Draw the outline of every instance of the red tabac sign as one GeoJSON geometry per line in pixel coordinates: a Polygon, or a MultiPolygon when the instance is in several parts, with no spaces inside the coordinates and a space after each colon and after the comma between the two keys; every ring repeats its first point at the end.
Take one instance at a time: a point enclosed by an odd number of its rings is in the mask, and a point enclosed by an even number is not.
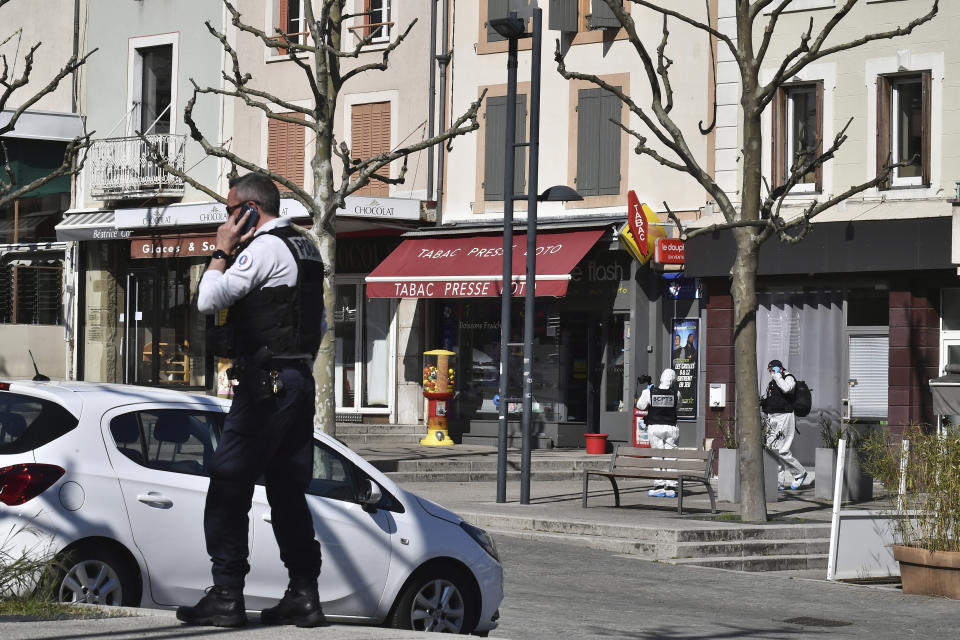
{"type": "Polygon", "coordinates": [[[658,238],[656,244],[655,262],[663,264],[684,264],[685,260],[685,244],[683,240],[666,238],[658,238]]]}
{"type": "Polygon", "coordinates": [[[631,190],[628,193],[628,210],[627,215],[629,228],[640,252],[645,258],[649,255],[648,239],[648,222],[635,191],[631,190]]]}

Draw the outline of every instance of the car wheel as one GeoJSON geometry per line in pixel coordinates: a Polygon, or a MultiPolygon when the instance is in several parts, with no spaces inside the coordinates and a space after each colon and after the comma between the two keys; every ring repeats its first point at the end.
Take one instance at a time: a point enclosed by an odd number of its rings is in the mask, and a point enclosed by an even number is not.
{"type": "Polygon", "coordinates": [[[111,606],[136,606],[140,604],[141,587],[135,571],[131,570],[128,561],[111,549],[92,547],[81,547],[65,554],[59,561],[55,584],[54,596],[57,601],[65,603],[81,603],[111,606]]]}
{"type": "Polygon", "coordinates": [[[414,578],[409,584],[397,604],[391,623],[392,627],[420,631],[448,633],[470,633],[474,605],[469,599],[466,580],[460,571],[452,568],[446,568],[425,573],[414,578]]]}

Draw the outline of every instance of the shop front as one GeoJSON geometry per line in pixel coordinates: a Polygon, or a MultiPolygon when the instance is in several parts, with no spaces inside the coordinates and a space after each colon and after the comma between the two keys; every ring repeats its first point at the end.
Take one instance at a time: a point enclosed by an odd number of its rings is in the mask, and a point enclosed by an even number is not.
{"type": "MultiPolygon", "coordinates": [[[[648,369],[647,343],[650,300],[643,285],[650,271],[640,266],[613,241],[612,225],[607,222],[541,229],[537,235],[536,312],[533,341],[533,421],[536,447],[583,447],[584,433],[609,432],[612,441],[629,440],[636,376],[648,369]]],[[[368,295],[420,300],[427,318],[426,349],[443,348],[457,353],[456,393],[448,414],[452,437],[464,443],[496,444],[498,434],[501,322],[502,234],[486,233],[408,233],[401,244],[367,279],[368,295]]],[[[514,237],[511,319],[509,330],[509,359],[503,369],[508,377],[507,405],[510,445],[519,445],[523,356],[525,236],[518,232],[514,237]]]]}

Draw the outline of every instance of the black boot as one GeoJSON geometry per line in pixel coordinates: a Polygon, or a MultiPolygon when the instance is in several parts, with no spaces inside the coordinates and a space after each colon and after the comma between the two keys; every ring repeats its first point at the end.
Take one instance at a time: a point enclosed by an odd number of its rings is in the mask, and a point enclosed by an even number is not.
{"type": "Polygon", "coordinates": [[[208,625],[222,627],[236,627],[245,626],[248,622],[246,614],[242,589],[214,585],[206,590],[206,594],[194,607],[184,606],[178,607],[176,615],[178,620],[191,625],[208,625]]]}
{"type": "Polygon", "coordinates": [[[282,599],[276,606],[265,609],[261,612],[261,623],[265,625],[295,625],[299,627],[314,627],[325,625],[326,621],[319,599],[317,583],[316,579],[292,579],[282,599]]]}

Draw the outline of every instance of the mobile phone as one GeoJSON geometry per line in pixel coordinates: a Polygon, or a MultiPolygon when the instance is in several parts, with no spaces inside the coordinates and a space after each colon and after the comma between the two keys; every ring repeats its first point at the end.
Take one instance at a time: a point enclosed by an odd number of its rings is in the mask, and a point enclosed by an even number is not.
{"type": "Polygon", "coordinates": [[[238,215],[238,218],[242,218],[244,214],[249,213],[249,215],[240,233],[242,237],[244,235],[256,226],[259,216],[257,209],[247,204],[240,208],[238,215]]]}

